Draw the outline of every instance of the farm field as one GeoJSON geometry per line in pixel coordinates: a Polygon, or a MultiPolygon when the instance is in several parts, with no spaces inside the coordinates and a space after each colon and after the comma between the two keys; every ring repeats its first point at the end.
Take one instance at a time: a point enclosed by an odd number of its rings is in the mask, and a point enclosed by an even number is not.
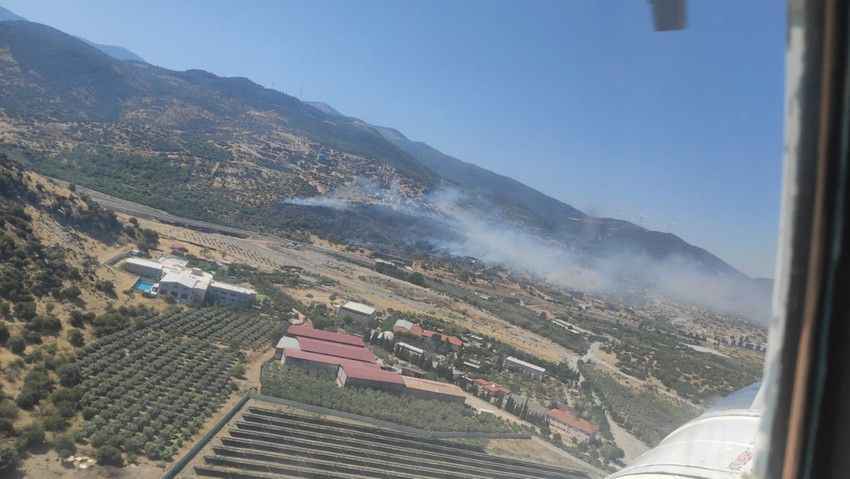
{"type": "Polygon", "coordinates": [[[78,362],[83,380],[76,388],[80,395],[79,405],[85,421],[80,428],[78,439],[96,448],[109,445],[131,455],[143,455],[152,460],[171,460],[184,443],[192,440],[204,423],[238,388],[231,378],[231,369],[245,359],[244,353],[228,343],[241,344],[259,347],[278,326],[254,313],[225,308],[210,308],[200,310],[170,311],[137,323],[140,327],[128,326],[109,333],[78,350],[78,362]]]}

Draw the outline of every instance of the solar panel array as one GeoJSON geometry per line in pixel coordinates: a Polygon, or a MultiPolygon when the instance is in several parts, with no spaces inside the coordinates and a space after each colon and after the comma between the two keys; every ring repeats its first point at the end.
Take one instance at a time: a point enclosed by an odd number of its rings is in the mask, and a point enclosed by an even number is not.
{"type": "Polygon", "coordinates": [[[211,477],[235,479],[298,478],[471,478],[520,479],[532,478],[586,479],[587,475],[582,472],[486,454],[481,447],[422,437],[417,435],[325,418],[296,414],[249,405],[237,419],[233,420],[210,447],[206,448],[191,470],[197,477],[211,477]]]}

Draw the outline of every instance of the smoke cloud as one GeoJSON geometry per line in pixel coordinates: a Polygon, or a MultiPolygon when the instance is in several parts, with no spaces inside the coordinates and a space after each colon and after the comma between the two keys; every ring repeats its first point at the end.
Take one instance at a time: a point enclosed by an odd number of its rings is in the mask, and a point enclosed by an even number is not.
{"type": "MultiPolygon", "coordinates": [[[[423,238],[445,255],[476,258],[486,263],[528,272],[555,285],[591,293],[618,293],[626,286],[633,288],[636,283],[674,299],[720,312],[736,314],[763,325],[769,317],[769,292],[760,291],[745,278],[732,278],[704,273],[695,268],[693,260],[674,255],[660,260],[651,258],[640,252],[620,250],[612,254],[598,252],[594,254],[574,245],[566,245],[543,234],[533,235],[528,229],[513,223],[494,205],[481,198],[447,186],[420,197],[408,197],[401,193],[395,183],[384,189],[366,179],[358,179],[353,186],[340,189],[319,197],[287,199],[285,203],[306,206],[321,206],[341,210],[355,210],[360,206],[379,207],[438,225],[447,234],[432,234],[423,238]]],[[[593,238],[600,234],[596,225],[591,219],[582,226],[586,237],[593,238]]]]}

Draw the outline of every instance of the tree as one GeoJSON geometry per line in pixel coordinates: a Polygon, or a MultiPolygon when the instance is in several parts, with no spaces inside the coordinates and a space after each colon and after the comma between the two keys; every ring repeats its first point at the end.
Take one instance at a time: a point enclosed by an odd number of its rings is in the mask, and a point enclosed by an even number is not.
{"type": "Polygon", "coordinates": [[[99,448],[96,452],[95,457],[98,463],[102,465],[111,465],[119,467],[123,466],[123,459],[119,450],[112,446],[106,445],[99,448]]]}
{"type": "Polygon", "coordinates": [[[625,456],[624,451],[620,448],[612,444],[604,447],[602,452],[604,456],[608,461],[612,461],[621,459],[625,456]]]}
{"type": "Polygon", "coordinates": [[[21,355],[25,351],[26,345],[26,341],[24,337],[19,335],[17,335],[8,339],[8,346],[12,353],[21,355]]]}
{"type": "Polygon", "coordinates": [[[8,328],[5,322],[4,321],[0,321],[0,343],[4,342],[10,338],[10,333],[8,328]]]}
{"type": "Polygon", "coordinates": [[[424,276],[420,273],[418,272],[414,272],[408,276],[407,281],[415,285],[425,287],[425,280],[424,276]]]}
{"type": "Polygon", "coordinates": [[[231,376],[236,377],[243,377],[247,370],[246,366],[241,363],[237,363],[239,364],[234,365],[231,370],[231,376]]]}
{"type": "Polygon", "coordinates": [[[0,477],[11,477],[13,472],[17,469],[20,463],[20,457],[16,450],[7,446],[0,446],[0,477]]]}

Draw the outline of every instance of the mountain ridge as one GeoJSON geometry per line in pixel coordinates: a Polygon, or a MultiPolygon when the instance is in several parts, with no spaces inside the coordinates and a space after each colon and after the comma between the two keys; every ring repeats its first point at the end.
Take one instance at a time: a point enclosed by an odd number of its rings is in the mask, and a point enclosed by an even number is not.
{"type": "Polygon", "coordinates": [[[40,171],[71,181],[89,181],[88,187],[188,216],[232,224],[248,221],[253,228],[259,225],[284,231],[314,229],[343,240],[401,249],[429,237],[424,231],[441,234],[439,224],[413,217],[402,221],[403,211],[392,211],[392,204],[359,206],[345,211],[309,202],[289,202],[288,198],[318,198],[353,185],[370,195],[393,188],[410,198],[447,188],[459,188],[466,196],[463,208],[494,231],[516,230],[540,243],[566,248],[582,267],[612,267],[615,278],[624,275],[650,283],[658,281],[639,266],[617,271],[624,262],[615,259],[625,253],[658,262],[676,259],[684,268],[713,277],[747,282],[751,279],[709,252],[668,233],[654,232],[622,220],[595,218],[512,179],[449,156],[421,142],[411,141],[395,129],[370,125],[319,102],[305,103],[291,96],[262,87],[245,78],[223,78],[201,70],[173,71],[143,63],[118,61],[93,46],[50,27],[28,22],[1,22],[0,37],[10,56],[0,62],[0,105],[9,123],[30,133],[7,133],[5,140],[30,145],[12,153],[40,171]],[[79,137],[61,162],[51,144],[70,139],[56,128],[70,128],[79,137]],[[152,184],[158,171],[146,177],[127,173],[142,168],[162,169],[159,163],[173,172],[152,184]],[[146,188],[157,195],[139,195],[146,188]]]}

